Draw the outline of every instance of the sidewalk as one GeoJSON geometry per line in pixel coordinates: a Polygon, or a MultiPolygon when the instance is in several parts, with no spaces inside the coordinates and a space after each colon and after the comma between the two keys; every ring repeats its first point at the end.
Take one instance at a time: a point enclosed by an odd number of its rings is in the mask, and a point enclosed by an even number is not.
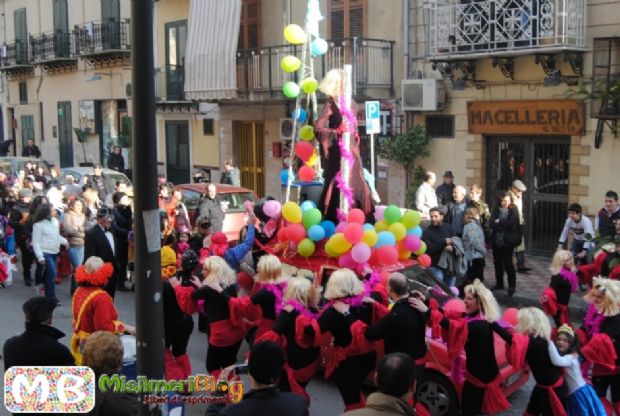
{"type": "MultiPolygon", "coordinates": [[[[551,275],[548,269],[552,258],[548,257],[526,256],[526,266],[532,269],[526,274],[517,272],[516,292],[511,300],[508,296],[506,290],[501,290],[494,293],[500,305],[508,307],[518,307],[535,306],[540,307],[539,298],[542,291],[549,283],[551,275]]],[[[570,308],[571,321],[582,321],[587,305],[583,298],[586,293],[579,290],[571,295],[570,308]]],[[[488,287],[492,287],[495,283],[495,274],[492,254],[487,254],[486,258],[485,277],[485,283],[488,287]]],[[[506,276],[504,276],[505,282],[506,285],[506,276]]]]}

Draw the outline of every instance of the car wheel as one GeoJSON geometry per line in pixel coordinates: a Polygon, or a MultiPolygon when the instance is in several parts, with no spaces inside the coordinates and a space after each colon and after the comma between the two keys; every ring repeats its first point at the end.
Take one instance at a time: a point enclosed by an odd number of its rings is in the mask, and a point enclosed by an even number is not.
{"type": "Polygon", "coordinates": [[[434,371],[425,372],[421,383],[417,390],[417,399],[420,403],[424,404],[429,411],[434,416],[441,416],[454,415],[458,414],[458,396],[450,380],[446,377],[434,371]]]}

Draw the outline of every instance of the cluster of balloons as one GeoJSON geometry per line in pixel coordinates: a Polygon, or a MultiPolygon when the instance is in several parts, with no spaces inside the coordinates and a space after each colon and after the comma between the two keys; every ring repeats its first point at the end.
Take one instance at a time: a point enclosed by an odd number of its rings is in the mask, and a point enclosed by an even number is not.
{"type": "MultiPolygon", "coordinates": [[[[325,243],[324,249],[329,256],[338,258],[339,266],[362,272],[368,266],[391,265],[415,255],[420,263],[428,267],[431,259],[426,253],[426,244],[421,240],[420,215],[418,211],[408,210],[401,215],[401,209],[394,205],[376,207],[375,216],[379,221],[375,224],[365,223],[366,216],[361,209],[352,209],[347,216],[347,220],[337,225],[330,221],[322,219],[321,213],[312,201],[304,201],[301,206],[294,202],[290,201],[281,206],[281,214],[289,224],[278,231],[278,241],[292,243],[299,255],[309,258],[316,250],[316,245],[321,242],[325,243]]],[[[264,210],[267,214],[267,205],[264,210]]]]}

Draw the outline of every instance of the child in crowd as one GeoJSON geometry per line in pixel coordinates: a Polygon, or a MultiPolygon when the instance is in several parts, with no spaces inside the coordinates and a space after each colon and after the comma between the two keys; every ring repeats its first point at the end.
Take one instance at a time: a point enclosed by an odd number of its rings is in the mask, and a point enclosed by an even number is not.
{"type": "Polygon", "coordinates": [[[549,355],[553,364],[557,366],[566,368],[564,375],[564,379],[568,390],[567,395],[564,399],[564,406],[568,416],[606,416],[606,412],[601,402],[593,388],[585,382],[581,372],[581,366],[579,356],[579,342],[572,328],[565,324],[558,328],[555,344],[550,341],[548,345],[549,355]]]}
{"type": "Polygon", "coordinates": [[[541,298],[542,309],[555,320],[556,327],[566,324],[570,325],[570,319],[568,306],[569,304],[571,293],[578,289],[578,276],[574,273],[575,269],[572,253],[566,250],[558,250],[554,255],[550,269],[552,275],[550,283],[548,287],[544,289],[541,298]]]}
{"type": "Polygon", "coordinates": [[[183,255],[189,248],[189,243],[188,243],[190,235],[189,231],[180,231],[177,238],[177,242],[174,247],[177,257],[177,267],[179,267],[181,263],[181,259],[183,255]]]}
{"type": "Polygon", "coordinates": [[[463,236],[462,240],[468,265],[466,278],[467,278],[466,284],[470,284],[477,279],[484,282],[484,273],[486,248],[484,231],[480,223],[480,212],[478,208],[472,207],[465,210],[463,236]]]}

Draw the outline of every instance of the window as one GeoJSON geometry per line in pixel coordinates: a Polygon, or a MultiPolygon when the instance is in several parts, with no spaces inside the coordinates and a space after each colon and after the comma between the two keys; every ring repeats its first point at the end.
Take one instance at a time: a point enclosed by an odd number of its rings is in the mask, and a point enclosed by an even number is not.
{"type": "Polygon", "coordinates": [[[429,135],[433,138],[454,138],[454,115],[426,115],[426,129],[429,135]]]}
{"type": "Polygon", "coordinates": [[[259,47],[260,21],[260,0],[243,0],[242,5],[240,28],[238,42],[238,49],[251,49],[259,47]]]}
{"type": "Polygon", "coordinates": [[[14,11],[14,28],[16,63],[19,64],[24,64],[28,62],[28,34],[27,23],[26,8],[21,8],[14,11]]]}
{"type": "Polygon", "coordinates": [[[28,102],[27,81],[20,81],[18,85],[19,91],[19,100],[20,104],[27,104],[28,102]]]}
{"type": "Polygon", "coordinates": [[[329,5],[329,33],[331,39],[339,39],[353,37],[361,37],[365,36],[365,0],[330,0],[329,5]]]}
{"type": "Polygon", "coordinates": [[[23,147],[27,146],[27,141],[32,138],[33,142],[35,138],[34,121],[34,116],[30,115],[21,116],[21,122],[22,144],[23,147]]]}
{"type": "Polygon", "coordinates": [[[165,24],[165,29],[166,35],[165,39],[166,45],[166,65],[175,68],[178,66],[183,66],[186,52],[187,30],[187,20],[172,22],[165,24]]]}
{"type": "Polygon", "coordinates": [[[212,119],[203,119],[203,135],[214,135],[214,120],[212,119]]]}

